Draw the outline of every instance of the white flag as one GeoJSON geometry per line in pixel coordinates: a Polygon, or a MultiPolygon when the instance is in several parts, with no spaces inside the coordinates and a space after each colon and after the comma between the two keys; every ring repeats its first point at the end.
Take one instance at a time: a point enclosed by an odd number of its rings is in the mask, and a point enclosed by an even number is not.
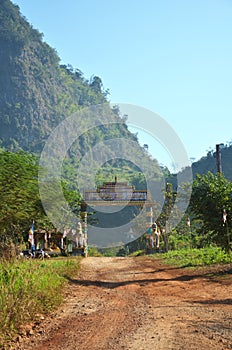
{"type": "Polygon", "coordinates": [[[227,219],[227,214],[225,208],[223,211],[223,218],[222,216],[223,223],[225,223],[227,219]]]}

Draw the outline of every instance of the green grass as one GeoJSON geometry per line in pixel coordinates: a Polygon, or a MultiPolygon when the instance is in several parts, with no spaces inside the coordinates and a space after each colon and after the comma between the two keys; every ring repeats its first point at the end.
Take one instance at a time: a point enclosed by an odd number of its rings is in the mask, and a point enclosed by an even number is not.
{"type": "Polygon", "coordinates": [[[182,267],[188,267],[201,266],[217,264],[227,264],[232,262],[232,254],[228,254],[224,252],[221,248],[215,247],[206,247],[208,248],[196,249],[186,249],[170,251],[168,253],[160,254],[156,254],[155,257],[162,258],[166,263],[182,267]]]}
{"type": "Polygon", "coordinates": [[[63,300],[63,295],[62,290],[64,285],[67,281],[67,277],[71,277],[77,273],[80,265],[80,258],[64,258],[52,260],[25,260],[21,261],[17,260],[9,262],[4,261],[0,263],[0,347],[1,341],[11,336],[20,329],[21,324],[32,321],[39,314],[45,314],[59,305],[63,300]]]}
{"type": "Polygon", "coordinates": [[[97,248],[93,247],[89,247],[88,254],[88,256],[95,257],[99,257],[103,256],[98,250],[97,248]]]}
{"type": "Polygon", "coordinates": [[[135,257],[143,255],[145,255],[145,251],[143,250],[138,250],[136,251],[135,251],[129,254],[130,257],[135,257]]]}

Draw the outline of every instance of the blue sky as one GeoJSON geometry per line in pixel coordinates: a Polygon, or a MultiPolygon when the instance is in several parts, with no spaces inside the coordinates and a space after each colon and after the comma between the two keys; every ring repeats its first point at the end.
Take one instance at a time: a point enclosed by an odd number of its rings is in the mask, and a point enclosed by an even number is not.
{"type": "MultiPolygon", "coordinates": [[[[232,0],[119,0],[110,2],[105,0],[41,0],[37,1],[25,0],[12,0],[20,7],[21,12],[34,27],[44,34],[44,40],[58,51],[62,63],[69,64],[81,70],[86,78],[96,75],[102,79],[104,87],[110,90],[110,102],[138,105],[157,113],[169,123],[182,141],[189,157],[197,160],[203,156],[218,143],[226,143],[232,141],[232,0]]],[[[155,139],[138,130],[142,144],[147,143],[150,151],[161,163],[170,167],[170,159],[157,145],[155,139]]]]}

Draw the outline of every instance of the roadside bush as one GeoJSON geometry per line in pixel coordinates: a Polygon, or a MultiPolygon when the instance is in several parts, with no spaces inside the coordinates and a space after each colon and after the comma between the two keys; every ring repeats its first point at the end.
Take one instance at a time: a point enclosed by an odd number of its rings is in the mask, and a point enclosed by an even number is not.
{"type": "Polygon", "coordinates": [[[10,335],[19,330],[21,325],[34,319],[36,315],[46,313],[61,303],[63,299],[62,288],[67,279],[77,273],[79,266],[80,258],[76,259],[44,260],[45,261],[31,260],[20,261],[16,260],[8,262],[3,260],[0,264],[0,339],[10,335]]]}
{"type": "Polygon", "coordinates": [[[143,255],[145,255],[145,250],[139,250],[135,251],[129,254],[130,257],[135,257],[143,255]]]}
{"type": "Polygon", "coordinates": [[[232,262],[232,254],[227,254],[224,250],[219,247],[209,246],[211,247],[196,249],[197,248],[191,249],[185,249],[170,251],[167,253],[158,256],[163,258],[166,262],[174,265],[190,267],[199,266],[218,264],[224,264],[232,262]]]}
{"type": "Polygon", "coordinates": [[[88,256],[93,257],[99,257],[103,256],[98,250],[97,248],[93,247],[89,247],[88,252],[88,256]]]}

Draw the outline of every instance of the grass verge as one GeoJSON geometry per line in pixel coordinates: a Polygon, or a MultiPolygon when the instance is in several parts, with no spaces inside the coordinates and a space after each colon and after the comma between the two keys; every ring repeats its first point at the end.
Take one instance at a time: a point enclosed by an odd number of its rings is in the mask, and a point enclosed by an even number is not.
{"type": "Polygon", "coordinates": [[[210,265],[219,264],[225,264],[232,263],[232,253],[230,254],[225,253],[221,248],[215,247],[206,247],[208,248],[196,249],[186,249],[171,251],[167,253],[154,255],[154,257],[162,258],[168,264],[169,264],[181,267],[190,267],[210,265]]]}
{"type": "Polygon", "coordinates": [[[80,262],[81,258],[62,258],[64,259],[44,260],[26,260],[22,261],[16,260],[8,262],[4,261],[0,262],[0,347],[2,342],[10,338],[19,331],[22,325],[35,319],[36,315],[47,313],[63,302],[63,286],[67,281],[67,277],[73,277],[77,272],[80,266],[80,262]]]}

